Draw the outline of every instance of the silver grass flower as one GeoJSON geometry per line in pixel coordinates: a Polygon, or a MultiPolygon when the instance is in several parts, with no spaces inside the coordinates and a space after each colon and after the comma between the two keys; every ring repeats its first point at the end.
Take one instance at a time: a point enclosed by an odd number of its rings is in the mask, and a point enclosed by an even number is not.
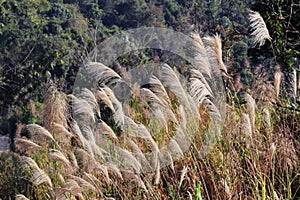
{"type": "Polygon", "coordinates": [[[108,172],[114,175],[120,179],[123,180],[123,177],[121,173],[119,168],[113,163],[108,163],[104,165],[107,167],[108,172]]]}
{"type": "Polygon", "coordinates": [[[274,85],[277,99],[279,96],[280,89],[281,79],[281,73],[279,72],[275,72],[274,81],[274,85]]]}
{"type": "Polygon", "coordinates": [[[154,184],[157,185],[159,184],[161,176],[160,170],[161,168],[160,169],[160,164],[158,161],[156,167],[156,172],[154,184]]]}
{"type": "Polygon", "coordinates": [[[75,155],[72,151],[71,153],[69,153],[71,163],[74,168],[79,169],[78,163],[75,155]]]}
{"type": "Polygon", "coordinates": [[[222,59],[222,44],[220,35],[217,34],[213,36],[208,36],[204,37],[204,39],[207,43],[206,49],[206,53],[210,62],[211,66],[216,67],[214,66],[219,66],[220,70],[226,74],[227,74],[227,69],[222,59]],[[214,62],[216,61],[217,63],[214,62]],[[216,64],[218,65],[215,65],[216,64]]]}
{"type": "Polygon", "coordinates": [[[130,139],[127,140],[129,147],[131,150],[134,156],[140,164],[141,164],[142,168],[143,171],[147,171],[151,169],[151,167],[147,159],[144,154],[136,143],[130,139]]]}
{"type": "Polygon", "coordinates": [[[70,162],[65,156],[63,153],[55,149],[51,149],[49,153],[49,158],[55,161],[60,162],[66,166],[68,167],[70,166],[70,162]]]}
{"type": "Polygon", "coordinates": [[[191,94],[195,99],[199,107],[201,105],[204,99],[208,97],[212,97],[212,95],[209,91],[204,83],[198,79],[194,78],[190,78],[190,92],[191,94]]]}
{"type": "Polygon", "coordinates": [[[213,94],[213,93],[210,86],[207,81],[206,79],[200,71],[196,69],[190,69],[190,72],[189,70],[191,78],[196,78],[200,80],[205,86],[208,91],[212,94],[213,94]]]}
{"type": "Polygon", "coordinates": [[[66,193],[69,193],[77,197],[81,197],[82,196],[81,192],[83,191],[83,188],[79,186],[79,185],[76,180],[71,179],[67,179],[65,182],[65,183],[62,188],[55,188],[55,194],[57,198],[61,198],[65,196],[66,193]]]}
{"type": "Polygon", "coordinates": [[[251,11],[250,9],[249,14],[250,26],[252,30],[251,37],[252,35],[253,41],[253,46],[256,46],[258,43],[260,47],[261,46],[264,45],[265,41],[266,40],[267,40],[271,41],[272,39],[269,34],[269,32],[263,19],[259,13],[254,11],[251,11]]]}
{"type": "Polygon", "coordinates": [[[79,95],[80,98],[86,100],[89,104],[92,109],[96,112],[99,117],[101,116],[100,114],[100,110],[97,99],[96,98],[93,92],[86,88],[83,88],[78,95],[79,95]]]}
{"type": "Polygon", "coordinates": [[[182,156],[183,156],[183,152],[181,148],[177,142],[178,141],[173,140],[175,139],[170,139],[170,140],[167,146],[168,151],[170,152],[174,160],[175,159],[176,159],[182,156]]]}
{"type": "Polygon", "coordinates": [[[168,106],[171,105],[171,102],[168,95],[166,90],[165,89],[165,88],[161,82],[156,76],[152,76],[149,80],[150,89],[153,93],[157,95],[157,96],[161,101],[163,104],[164,105],[168,106]]]}
{"type": "Polygon", "coordinates": [[[49,139],[53,141],[54,141],[54,139],[51,133],[43,127],[39,125],[35,124],[30,124],[26,126],[27,129],[31,135],[32,139],[36,140],[34,141],[39,141],[39,138],[44,138],[49,139]]]}
{"type": "Polygon", "coordinates": [[[242,113],[241,120],[241,132],[251,139],[252,139],[252,130],[251,121],[249,115],[250,114],[242,113]]]}
{"type": "Polygon", "coordinates": [[[54,122],[51,127],[52,127],[52,131],[61,137],[58,138],[62,139],[64,137],[71,137],[74,135],[69,131],[62,125],[54,122]]]}
{"type": "MultiPolygon", "coordinates": [[[[165,121],[164,125],[165,124],[167,123],[167,119],[169,119],[173,122],[177,124],[178,124],[178,121],[175,115],[172,110],[171,105],[172,104],[166,104],[166,102],[162,101],[161,102],[161,98],[149,89],[145,88],[141,88],[140,91],[140,95],[147,100],[151,107],[151,111],[155,117],[156,118],[159,120],[163,119],[165,121]],[[161,115],[159,114],[163,114],[163,116],[161,115]]],[[[166,130],[167,132],[167,129],[166,130]]]]}
{"type": "Polygon", "coordinates": [[[119,148],[117,154],[118,152],[119,158],[117,159],[121,159],[121,160],[116,161],[121,163],[118,164],[123,167],[126,170],[132,171],[136,173],[141,173],[142,166],[141,165],[136,159],[131,152],[130,152],[125,149],[123,149],[119,148]]]}
{"type": "Polygon", "coordinates": [[[27,164],[26,165],[30,167],[32,171],[33,180],[33,184],[37,186],[42,185],[40,184],[45,184],[51,187],[52,187],[52,183],[50,177],[41,169],[39,167],[35,161],[31,158],[26,156],[22,156],[22,161],[27,164]]]}
{"type": "Polygon", "coordinates": [[[226,179],[222,178],[221,181],[221,183],[224,189],[225,193],[229,199],[230,198],[231,198],[232,195],[231,194],[230,189],[227,183],[226,179]]]}
{"type": "Polygon", "coordinates": [[[174,71],[169,65],[165,64],[161,67],[162,77],[162,82],[170,91],[174,93],[181,103],[181,104],[185,105],[189,105],[187,94],[184,89],[181,83],[181,82],[174,71]]]}
{"type": "Polygon", "coordinates": [[[105,122],[101,120],[101,123],[100,121],[99,126],[101,133],[116,141],[118,141],[118,139],[116,135],[113,130],[112,130],[110,126],[108,126],[105,122]]]}
{"type": "Polygon", "coordinates": [[[109,108],[114,112],[115,112],[113,105],[111,101],[107,95],[103,90],[102,88],[98,88],[100,89],[95,92],[95,96],[98,101],[100,100],[109,108]]]}
{"type": "Polygon", "coordinates": [[[30,200],[28,198],[21,194],[19,194],[15,196],[15,200],[30,200]]]}
{"type": "Polygon", "coordinates": [[[199,35],[199,34],[192,33],[191,35],[190,35],[194,42],[192,43],[194,44],[189,44],[189,47],[194,54],[194,58],[197,70],[201,71],[201,73],[208,75],[210,78],[211,76],[211,70],[209,61],[207,55],[204,43],[203,42],[199,35]]]}
{"type": "Polygon", "coordinates": [[[85,190],[84,191],[88,192],[89,191],[97,192],[98,191],[94,186],[93,184],[92,184],[80,177],[72,175],[68,175],[68,178],[76,181],[81,188],[85,190]]]}
{"type": "Polygon", "coordinates": [[[249,116],[251,121],[252,127],[253,129],[255,126],[255,115],[256,103],[255,101],[250,94],[246,93],[244,95],[245,102],[246,100],[246,105],[249,116]]]}
{"type": "Polygon", "coordinates": [[[117,125],[119,126],[123,126],[124,124],[124,114],[122,104],[115,96],[113,91],[108,87],[102,87],[103,90],[109,98],[113,104],[115,112],[114,113],[114,119],[117,125]]]}
{"type": "Polygon", "coordinates": [[[79,98],[72,94],[71,94],[67,96],[70,98],[71,98],[72,106],[72,110],[73,114],[77,120],[78,121],[85,124],[95,123],[96,120],[95,117],[94,111],[90,104],[84,99],[79,98]]]}
{"type": "Polygon", "coordinates": [[[37,150],[42,148],[41,146],[29,140],[21,138],[15,138],[14,142],[16,149],[20,150],[18,151],[24,151],[22,152],[26,151],[25,152],[29,150],[29,151],[32,150],[37,150]]]}
{"type": "Polygon", "coordinates": [[[185,165],[181,171],[181,174],[179,183],[179,187],[177,188],[180,188],[182,184],[186,174],[187,174],[188,170],[188,167],[186,166],[185,165]]]}
{"type": "Polygon", "coordinates": [[[144,125],[140,124],[136,124],[131,118],[127,117],[125,117],[125,123],[124,130],[129,136],[136,137],[144,139],[147,145],[149,145],[153,152],[159,152],[159,148],[156,142],[155,142],[147,128],[144,125]]]}
{"type": "Polygon", "coordinates": [[[271,126],[271,116],[269,110],[266,108],[264,108],[263,111],[263,123],[266,128],[270,128],[271,126]]]}
{"type": "Polygon", "coordinates": [[[85,69],[89,78],[91,78],[98,81],[96,82],[98,83],[107,84],[111,82],[113,82],[114,79],[121,79],[121,78],[115,71],[99,62],[88,62],[85,69]]]}
{"type": "Polygon", "coordinates": [[[101,194],[102,197],[103,195],[103,194],[100,189],[99,186],[101,182],[93,175],[85,172],[83,172],[83,174],[94,186],[97,190],[99,194],[101,194]]]}
{"type": "Polygon", "coordinates": [[[292,79],[293,88],[292,86],[293,92],[293,96],[295,100],[297,97],[297,73],[296,69],[293,69],[293,81],[292,79]]]}

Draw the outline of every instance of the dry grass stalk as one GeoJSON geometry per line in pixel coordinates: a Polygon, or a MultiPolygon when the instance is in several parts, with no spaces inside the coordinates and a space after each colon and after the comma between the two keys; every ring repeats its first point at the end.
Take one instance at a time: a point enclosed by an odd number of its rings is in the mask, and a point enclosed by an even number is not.
{"type": "Polygon", "coordinates": [[[230,199],[232,195],[231,194],[230,189],[227,183],[226,179],[222,178],[221,181],[221,183],[228,198],[229,199],[230,199]]]}
{"type": "Polygon", "coordinates": [[[266,40],[267,40],[271,41],[272,39],[269,34],[269,32],[263,19],[259,13],[257,12],[251,11],[249,12],[250,26],[253,31],[252,30],[251,36],[253,36],[253,46],[256,46],[258,43],[260,47],[261,46],[264,45],[265,41],[266,40]]]}
{"type": "Polygon", "coordinates": [[[161,82],[157,77],[153,76],[149,79],[150,89],[161,101],[165,106],[169,106],[171,105],[171,101],[168,95],[166,90],[161,82]]]}
{"type": "Polygon", "coordinates": [[[123,177],[121,173],[119,168],[114,164],[113,163],[109,163],[104,166],[106,166],[109,173],[116,176],[117,177],[122,180],[123,180],[123,177]]]}
{"type": "Polygon", "coordinates": [[[269,110],[266,108],[264,108],[263,111],[263,123],[266,128],[270,128],[271,126],[271,118],[269,110]]]}
{"type": "Polygon", "coordinates": [[[241,120],[242,121],[241,128],[241,132],[247,136],[250,137],[251,141],[252,139],[252,130],[251,121],[249,115],[250,114],[242,113],[241,120]]]}
{"type": "Polygon", "coordinates": [[[51,86],[48,90],[46,95],[44,99],[42,113],[42,119],[46,129],[52,131],[51,126],[53,122],[61,124],[65,127],[67,127],[68,111],[68,106],[67,99],[65,94],[61,92],[59,92],[55,86],[51,86]]]}
{"type": "Polygon", "coordinates": [[[204,43],[203,42],[199,35],[200,34],[192,34],[190,35],[194,42],[190,45],[189,46],[190,49],[193,53],[194,51],[194,59],[196,62],[195,64],[198,70],[207,75],[210,77],[211,77],[211,71],[209,61],[207,57],[207,55],[204,43]]]}
{"type": "Polygon", "coordinates": [[[272,144],[271,142],[269,153],[270,151],[270,160],[272,160],[276,150],[276,146],[274,142],[272,144]]]}
{"type": "Polygon", "coordinates": [[[30,200],[28,198],[21,194],[19,194],[15,196],[15,200],[30,200]]]}
{"type": "Polygon", "coordinates": [[[298,76],[298,83],[297,90],[300,90],[300,73],[298,76]]]}
{"type": "Polygon", "coordinates": [[[256,105],[255,101],[250,94],[246,93],[244,95],[244,100],[245,98],[248,113],[251,121],[252,129],[255,127],[255,115],[256,105]]]}
{"type": "Polygon", "coordinates": [[[66,167],[70,167],[71,165],[70,166],[70,161],[65,157],[63,153],[55,149],[51,149],[49,153],[49,158],[55,161],[60,162],[66,166],[66,167]]]}
{"type": "Polygon", "coordinates": [[[188,171],[188,167],[186,166],[185,165],[181,171],[181,174],[179,183],[179,187],[177,188],[180,188],[188,171]]]}
{"type": "Polygon", "coordinates": [[[77,169],[79,169],[79,168],[75,154],[72,152],[70,153],[69,154],[70,160],[73,167],[77,169]]]}
{"type": "Polygon", "coordinates": [[[87,192],[90,191],[97,192],[98,190],[90,183],[82,178],[77,176],[69,175],[68,177],[71,179],[75,180],[82,189],[85,189],[83,190],[87,192]]]}
{"type": "Polygon", "coordinates": [[[95,117],[94,111],[90,104],[84,99],[79,98],[72,94],[70,94],[67,96],[71,99],[72,109],[72,113],[73,115],[80,124],[87,125],[91,123],[95,123],[96,120],[95,117]]]}
{"type": "Polygon", "coordinates": [[[99,127],[101,131],[101,133],[107,136],[115,141],[118,141],[118,139],[116,135],[113,130],[112,130],[110,126],[109,126],[103,121],[102,120],[99,124],[99,127]]]}
{"type": "Polygon", "coordinates": [[[95,92],[95,96],[98,101],[100,100],[109,108],[114,112],[115,112],[115,110],[111,101],[107,95],[103,90],[102,88],[98,88],[100,89],[95,92]]]}
{"type": "Polygon", "coordinates": [[[156,168],[156,172],[154,184],[157,185],[159,184],[161,176],[160,170],[161,170],[160,166],[160,162],[158,160],[156,168]]]}
{"type": "Polygon", "coordinates": [[[101,183],[94,175],[84,172],[83,171],[84,176],[88,179],[89,179],[89,180],[94,186],[97,190],[99,195],[103,196],[103,194],[98,186],[102,184],[101,183]]]}
{"type": "Polygon", "coordinates": [[[174,93],[180,102],[182,104],[187,106],[189,103],[187,95],[182,83],[179,78],[174,71],[169,65],[165,64],[161,67],[162,79],[162,83],[173,93],[174,93]]]}
{"type": "Polygon", "coordinates": [[[293,86],[293,96],[295,100],[297,97],[297,73],[296,69],[293,69],[293,78],[292,82],[293,86]]]}
{"type": "Polygon", "coordinates": [[[86,70],[87,74],[86,75],[94,80],[98,83],[107,84],[113,82],[114,79],[121,79],[121,78],[115,71],[101,63],[97,62],[88,62],[86,66],[86,70]]]}
{"type": "Polygon", "coordinates": [[[113,104],[115,112],[114,113],[114,117],[115,123],[119,126],[123,126],[124,124],[124,114],[122,104],[115,96],[113,92],[110,88],[106,87],[102,87],[103,90],[109,98],[113,104]]]}
{"type": "Polygon", "coordinates": [[[16,149],[18,149],[20,151],[25,152],[37,150],[42,148],[41,146],[29,140],[21,138],[15,138],[14,142],[16,149]]]}
{"type": "Polygon", "coordinates": [[[281,79],[281,73],[280,72],[276,72],[275,74],[274,81],[274,85],[277,99],[279,96],[280,89],[281,79]]]}
{"type": "Polygon", "coordinates": [[[33,184],[37,186],[38,186],[44,183],[45,184],[51,187],[52,187],[52,183],[50,178],[49,177],[44,171],[40,169],[36,162],[31,158],[26,156],[22,156],[22,158],[23,162],[31,168],[32,172],[33,180],[33,184]]]}
{"type": "Polygon", "coordinates": [[[50,139],[53,141],[55,141],[52,135],[48,130],[41,126],[36,124],[30,124],[26,126],[27,129],[31,135],[31,138],[35,140],[36,141],[40,141],[41,137],[43,140],[43,138],[50,139]]]}
{"type": "Polygon", "coordinates": [[[212,95],[206,87],[205,83],[202,82],[198,79],[194,78],[190,78],[191,85],[190,86],[190,91],[192,95],[195,99],[199,108],[203,101],[203,100],[209,96],[212,97],[212,95]]]}
{"type": "Polygon", "coordinates": [[[67,179],[64,185],[60,188],[56,188],[54,189],[55,193],[56,199],[65,199],[66,196],[71,196],[67,194],[71,194],[79,198],[80,199],[84,199],[82,194],[83,188],[81,188],[75,180],[71,179],[67,179]]]}
{"type": "Polygon", "coordinates": [[[208,36],[204,38],[208,43],[209,47],[212,48],[213,52],[213,53],[209,51],[207,53],[208,56],[215,57],[217,61],[221,71],[225,72],[226,75],[227,73],[227,69],[224,63],[223,64],[222,55],[222,45],[221,36],[217,34],[213,36],[208,36]]]}

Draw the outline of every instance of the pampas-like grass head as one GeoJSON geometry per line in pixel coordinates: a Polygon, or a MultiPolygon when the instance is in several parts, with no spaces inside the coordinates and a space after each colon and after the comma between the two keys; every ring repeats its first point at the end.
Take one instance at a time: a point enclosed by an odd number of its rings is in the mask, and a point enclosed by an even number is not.
{"type": "Polygon", "coordinates": [[[65,127],[67,127],[68,111],[68,107],[66,95],[61,92],[59,92],[55,86],[49,88],[46,95],[44,99],[42,113],[42,118],[44,125],[47,130],[52,131],[51,126],[53,122],[58,123],[64,126],[65,127]]]}
{"type": "Polygon", "coordinates": [[[272,39],[269,34],[269,32],[263,19],[259,13],[254,11],[251,11],[249,12],[250,26],[252,30],[251,36],[253,37],[253,46],[256,46],[258,43],[260,47],[261,46],[264,45],[265,41],[266,40],[267,40],[271,41],[272,39]]]}
{"type": "Polygon", "coordinates": [[[275,72],[274,81],[274,85],[277,99],[279,96],[280,89],[281,79],[281,73],[279,72],[275,72]]]}
{"type": "Polygon", "coordinates": [[[32,139],[33,139],[37,141],[42,138],[49,139],[53,141],[55,141],[52,135],[48,130],[41,126],[36,124],[30,124],[26,126],[27,129],[31,135],[32,139]]]}
{"type": "Polygon", "coordinates": [[[17,194],[19,195],[16,195],[15,200],[30,200],[28,198],[21,194],[17,194]]]}
{"type": "MultiPolygon", "coordinates": [[[[217,34],[213,36],[208,36],[204,38],[207,41],[207,45],[208,44],[206,48],[207,52],[207,56],[208,56],[211,61],[212,59],[217,61],[219,66],[220,70],[226,74],[227,74],[227,69],[222,59],[222,47],[221,36],[217,34]]],[[[213,64],[212,62],[211,64],[213,64]]]]}
{"type": "Polygon", "coordinates": [[[244,100],[245,98],[248,113],[251,121],[252,127],[253,129],[255,126],[255,117],[256,103],[252,96],[250,94],[246,93],[244,95],[244,100]]]}
{"type": "Polygon", "coordinates": [[[37,186],[38,186],[44,183],[45,184],[51,187],[52,187],[52,182],[49,176],[41,169],[39,167],[35,161],[31,158],[26,156],[22,156],[22,159],[25,164],[31,168],[32,172],[33,180],[33,184],[37,186]]]}
{"type": "Polygon", "coordinates": [[[16,149],[17,149],[22,152],[25,152],[37,150],[43,147],[41,147],[41,146],[29,140],[21,138],[16,138],[14,142],[16,149]]]}

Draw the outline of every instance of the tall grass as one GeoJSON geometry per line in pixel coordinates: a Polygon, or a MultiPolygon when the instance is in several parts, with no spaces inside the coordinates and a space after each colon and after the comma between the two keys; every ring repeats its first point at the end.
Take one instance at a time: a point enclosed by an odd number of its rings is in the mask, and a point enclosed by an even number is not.
{"type": "MultiPolygon", "coordinates": [[[[18,187],[6,196],[1,189],[0,197],[4,199],[14,198],[21,199],[102,199],[250,199],[295,199],[299,192],[299,142],[296,137],[296,129],[299,125],[299,116],[291,118],[291,111],[253,98],[258,95],[255,90],[244,95],[245,106],[231,103],[223,104],[223,96],[218,93],[218,84],[213,84],[216,79],[228,74],[222,59],[221,41],[219,36],[207,37],[203,40],[197,35],[191,35],[195,42],[191,47],[195,52],[198,66],[189,68],[187,74],[181,74],[166,63],[160,66],[160,72],[150,77],[146,88],[141,85],[129,84],[132,99],[126,103],[119,100],[112,89],[115,83],[122,81],[120,75],[105,65],[95,62],[87,62],[86,71],[94,80],[99,79],[102,83],[93,89],[88,85],[84,88],[75,88],[76,93],[67,95],[61,93],[53,86],[45,97],[42,119],[44,126],[33,124],[26,125],[29,133],[28,138],[16,138],[15,143],[18,153],[11,153],[11,157],[17,159],[10,162],[20,164],[24,181],[11,185],[18,187]],[[295,126],[290,127],[290,119],[295,126]]],[[[10,188],[7,184],[17,180],[14,166],[0,165],[0,176],[0,188],[10,188]]],[[[274,99],[279,99],[278,79],[273,88],[274,99]]],[[[130,81],[130,77],[126,77],[126,81],[130,81]]]]}

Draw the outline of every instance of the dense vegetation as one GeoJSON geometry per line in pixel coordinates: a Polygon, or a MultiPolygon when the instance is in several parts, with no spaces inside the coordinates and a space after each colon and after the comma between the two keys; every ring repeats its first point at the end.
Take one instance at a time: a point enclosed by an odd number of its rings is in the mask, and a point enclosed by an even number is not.
{"type": "MultiPolygon", "coordinates": [[[[300,197],[300,134],[300,31],[300,4],[292,0],[229,1],[215,0],[207,1],[135,0],[0,0],[0,114],[0,129],[1,139],[10,141],[10,152],[0,152],[0,199],[10,199],[21,193],[30,199],[107,199],[111,197],[117,199],[250,199],[296,199],[300,197]],[[178,151],[184,158],[172,161],[166,168],[155,167],[155,171],[147,173],[130,173],[122,171],[116,163],[108,163],[96,152],[103,148],[97,138],[87,139],[88,134],[96,136],[98,127],[117,146],[131,153],[141,152],[141,155],[171,141],[172,132],[183,124],[174,121],[182,121],[184,117],[181,105],[181,98],[163,75],[159,81],[165,90],[165,99],[159,99],[175,118],[167,118],[162,128],[149,119],[154,103],[144,92],[157,92],[157,83],[145,86],[131,86],[130,93],[132,98],[126,108],[133,127],[138,126],[138,122],[146,126],[158,126],[148,138],[137,139],[126,135],[116,116],[119,103],[106,85],[102,85],[95,91],[83,90],[90,101],[86,104],[72,95],[75,78],[79,69],[87,59],[94,59],[89,53],[108,37],[126,30],[146,26],[168,28],[190,35],[195,39],[195,52],[214,57],[209,48],[214,49],[213,45],[218,45],[216,37],[208,37],[218,33],[222,40],[222,55],[217,62],[221,67],[224,59],[227,72],[221,71],[226,95],[226,114],[222,116],[223,124],[222,135],[211,151],[202,157],[202,143],[211,121],[209,115],[213,109],[207,105],[216,98],[214,89],[207,95],[196,98],[200,121],[196,136],[190,148],[185,152],[178,151]],[[270,38],[260,45],[252,41],[254,29],[251,25],[250,9],[259,12],[264,20],[270,38]],[[71,109],[79,112],[79,119],[92,119],[78,121],[72,114],[71,109]],[[204,44],[196,42],[206,37],[204,44]],[[90,133],[81,127],[89,127],[90,133]]],[[[163,68],[176,77],[179,72],[188,82],[180,82],[177,86],[185,88],[201,78],[190,69],[190,65],[168,52],[152,49],[146,49],[139,52],[131,52],[118,58],[114,64],[106,66],[96,62],[99,72],[109,71],[115,79],[125,75],[130,69],[158,60],[171,66],[163,68]]],[[[187,117],[188,124],[193,124],[192,117],[187,117]]],[[[158,125],[161,118],[155,116],[158,125]]],[[[214,68],[210,62],[206,67],[214,68]]],[[[200,70],[207,80],[205,73],[200,70]]]]}

